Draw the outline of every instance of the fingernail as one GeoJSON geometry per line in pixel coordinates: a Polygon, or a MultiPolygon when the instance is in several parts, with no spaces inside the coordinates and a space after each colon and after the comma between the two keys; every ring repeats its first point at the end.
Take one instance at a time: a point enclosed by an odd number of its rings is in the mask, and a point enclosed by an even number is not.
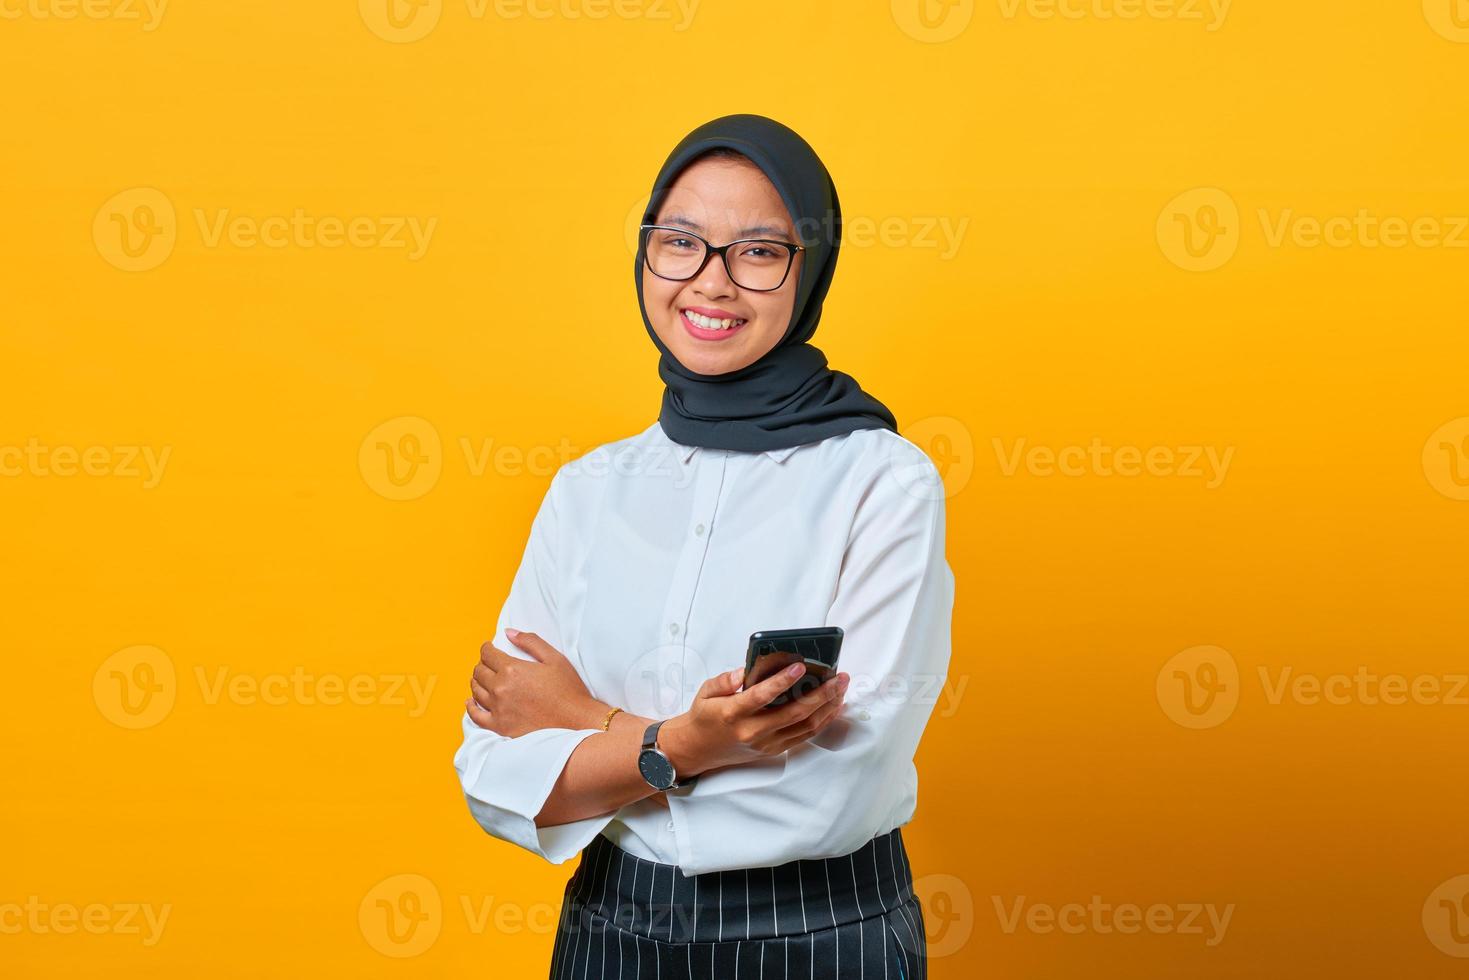
{"type": "Polygon", "coordinates": [[[804,664],[792,664],[787,670],[787,673],[791,676],[799,676],[804,670],[804,664]]]}
{"type": "Polygon", "coordinates": [[[521,631],[513,628],[506,628],[506,634],[512,641],[517,638],[521,631]]]}

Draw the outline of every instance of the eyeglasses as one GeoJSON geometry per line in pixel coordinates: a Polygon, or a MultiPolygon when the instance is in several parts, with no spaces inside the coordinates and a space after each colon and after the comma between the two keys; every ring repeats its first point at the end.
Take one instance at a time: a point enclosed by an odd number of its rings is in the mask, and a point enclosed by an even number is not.
{"type": "Polygon", "coordinates": [[[796,253],[805,250],[804,246],[776,240],[758,239],[739,240],[719,247],[687,230],[671,226],[642,224],[643,248],[647,267],[655,276],[674,281],[687,281],[701,273],[712,253],[719,255],[731,280],[739,287],[754,291],[772,291],[781,287],[789,274],[796,253]]]}

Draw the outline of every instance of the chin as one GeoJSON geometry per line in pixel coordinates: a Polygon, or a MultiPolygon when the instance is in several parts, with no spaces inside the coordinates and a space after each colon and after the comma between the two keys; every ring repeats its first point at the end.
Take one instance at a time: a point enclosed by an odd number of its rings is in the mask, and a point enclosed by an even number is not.
{"type": "Polygon", "coordinates": [[[682,354],[675,349],[675,354],[679,356],[679,360],[690,370],[696,373],[706,375],[715,375],[724,374],[734,370],[742,363],[740,359],[726,354],[713,354],[697,352],[686,352],[682,354]]]}
{"type": "Polygon", "coordinates": [[[686,335],[675,314],[673,321],[660,326],[658,333],[664,345],[685,368],[698,374],[713,375],[728,373],[737,369],[750,361],[743,355],[744,343],[736,347],[734,337],[729,341],[720,342],[718,346],[701,344],[686,335]]]}

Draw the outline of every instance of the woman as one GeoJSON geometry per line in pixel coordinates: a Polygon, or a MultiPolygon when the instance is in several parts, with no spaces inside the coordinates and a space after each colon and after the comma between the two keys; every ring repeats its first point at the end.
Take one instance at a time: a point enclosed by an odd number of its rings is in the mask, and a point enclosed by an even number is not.
{"type": "Polygon", "coordinates": [[[638,300],[666,388],[656,424],[566,464],[552,478],[497,625],[509,643],[481,648],[455,763],[473,816],[488,832],[558,864],[583,853],[567,888],[550,977],[926,977],[925,930],[900,832],[916,809],[915,751],[947,669],[954,579],[944,556],[944,497],[933,463],[897,432],[893,415],[810,344],[839,254],[841,216],[833,181],[812,148],[795,132],[761,115],[732,115],[702,125],[678,143],[655,180],[634,265],[638,300]],[[746,640],[754,631],[823,625],[844,629],[840,674],[780,707],[764,707],[799,678],[800,666],[741,691],[746,640]]]}

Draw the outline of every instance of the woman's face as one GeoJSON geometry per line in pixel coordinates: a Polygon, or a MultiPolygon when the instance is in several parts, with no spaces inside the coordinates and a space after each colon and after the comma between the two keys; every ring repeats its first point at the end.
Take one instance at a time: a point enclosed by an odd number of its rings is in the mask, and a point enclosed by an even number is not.
{"type": "MultiPolygon", "coordinates": [[[[654,330],[666,348],[690,371],[705,375],[723,375],[755,362],[777,344],[790,325],[804,253],[798,252],[783,284],[774,291],[753,291],[734,284],[719,258],[711,254],[701,271],[690,280],[672,281],[658,277],[642,264],[643,305],[654,330]],[[743,321],[728,329],[704,329],[684,315],[689,312],[714,319],[743,321]]],[[[696,161],[682,171],[668,193],[653,223],[690,230],[716,246],[743,239],[756,238],[798,243],[791,218],[774,185],[754,163],[742,159],[714,158],[696,161]]]]}

